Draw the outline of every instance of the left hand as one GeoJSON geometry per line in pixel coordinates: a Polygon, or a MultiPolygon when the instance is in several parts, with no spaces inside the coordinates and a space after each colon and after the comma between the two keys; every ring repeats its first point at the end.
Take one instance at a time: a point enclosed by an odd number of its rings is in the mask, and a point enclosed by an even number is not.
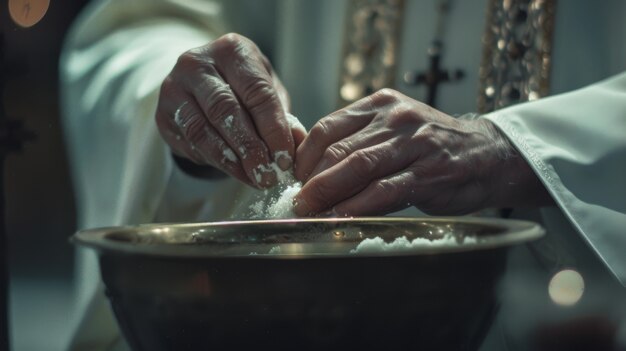
{"type": "Polygon", "coordinates": [[[295,176],[305,183],[295,200],[296,215],[307,216],[329,211],[338,216],[379,215],[397,211],[413,205],[428,214],[466,214],[485,207],[505,205],[516,196],[515,201],[523,200],[525,188],[529,186],[542,188],[531,169],[519,156],[503,135],[487,120],[458,120],[391,89],[384,89],[320,120],[313,128],[297,150],[295,176]]]}

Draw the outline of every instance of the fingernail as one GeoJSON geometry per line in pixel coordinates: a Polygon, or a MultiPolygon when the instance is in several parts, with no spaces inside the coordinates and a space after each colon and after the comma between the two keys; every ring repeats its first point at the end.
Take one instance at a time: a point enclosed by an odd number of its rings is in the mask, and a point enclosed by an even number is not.
{"type": "Polygon", "coordinates": [[[277,177],[275,171],[268,165],[259,165],[253,169],[253,172],[255,179],[257,185],[262,188],[269,188],[277,184],[277,177]]]}
{"type": "Polygon", "coordinates": [[[292,162],[291,158],[287,155],[280,155],[276,161],[278,165],[281,170],[286,171],[290,169],[292,165],[292,162]]]}
{"type": "Polygon", "coordinates": [[[294,198],[293,203],[293,210],[296,215],[301,217],[306,216],[310,216],[311,214],[311,209],[308,205],[305,200],[300,197],[300,196],[296,195],[294,198]]]}

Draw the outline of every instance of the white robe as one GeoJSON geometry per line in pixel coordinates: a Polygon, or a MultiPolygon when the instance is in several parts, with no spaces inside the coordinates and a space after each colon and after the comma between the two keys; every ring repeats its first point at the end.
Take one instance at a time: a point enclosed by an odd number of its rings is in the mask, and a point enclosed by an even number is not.
{"type": "MultiPolygon", "coordinates": [[[[252,192],[233,180],[207,181],[187,177],[172,162],[170,152],[159,136],[153,121],[160,83],[183,51],[206,43],[226,32],[225,22],[235,23],[235,30],[274,44],[275,64],[292,96],[294,111],[310,127],[315,120],[336,108],[342,23],[346,3],[328,0],[278,2],[276,16],[271,8],[263,9],[258,2],[248,1],[246,8],[255,15],[227,12],[233,1],[225,2],[226,10],[220,8],[219,2],[182,0],[94,1],[77,20],[67,38],[61,63],[61,81],[65,129],[75,185],[80,228],[164,221],[210,221],[223,219],[239,211],[238,204],[225,202],[234,196],[241,202],[252,192]],[[262,31],[255,21],[277,21],[278,34],[262,31]]],[[[545,209],[538,219],[548,229],[548,239],[534,251],[550,263],[548,268],[529,264],[525,246],[513,253],[503,292],[503,310],[529,319],[528,326],[536,315],[547,312],[539,307],[546,299],[546,281],[557,267],[574,267],[582,273],[586,283],[612,287],[592,298],[581,309],[590,308],[615,292],[617,280],[626,285],[626,185],[626,74],[614,75],[626,69],[625,27],[626,5],[618,0],[599,3],[580,1],[559,2],[553,62],[552,93],[564,92],[614,74],[612,79],[566,94],[497,111],[486,116],[498,126],[526,158],[557,203],[559,208],[545,209]],[[529,290],[524,309],[518,306],[520,285],[529,290]],[[576,20],[586,13],[586,28],[576,20]]],[[[469,72],[464,82],[442,88],[439,108],[448,113],[473,112],[475,96],[485,2],[475,2],[454,2],[443,65],[462,67],[469,72]]],[[[86,250],[77,251],[77,336],[72,345],[73,350],[106,350],[119,343],[119,336],[100,285],[95,256],[86,250]]],[[[426,67],[425,53],[433,26],[432,6],[425,2],[409,1],[398,72],[426,67]]],[[[499,332],[509,335],[522,324],[502,320],[499,332]]],[[[422,88],[400,87],[404,92],[419,99],[422,88]]],[[[518,332],[513,338],[522,343],[526,335],[518,332]]],[[[547,318],[568,318],[556,311],[547,318]]],[[[616,303],[617,311],[625,311],[626,305],[616,303]]],[[[495,343],[493,331],[486,344],[495,343]]]]}

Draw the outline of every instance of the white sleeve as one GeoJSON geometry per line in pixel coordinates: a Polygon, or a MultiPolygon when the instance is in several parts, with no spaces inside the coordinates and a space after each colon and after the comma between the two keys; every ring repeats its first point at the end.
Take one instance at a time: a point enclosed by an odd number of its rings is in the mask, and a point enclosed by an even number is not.
{"type": "Polygon", "coordinates": [[[511,141],[537,174],[564,214],[585,240],[622,284],[626,285],[626,71],[607,80],[572,92],[518,105],[491,113],[483,116],[496,124],[511,141]]]}
{"type": "MultiPolygon", "coordinates": [[[[79,228],[149,222],[153,220],[173,169],[169,150],[160,137],[155,125],[154,116],[161,82],[171,70],[180,54],[189,49],[205,44],[223,33],[219,24],[220,10],[215,1],[177,0],[92,1],[75,22],[66,39],[60,63],[60,84],[64,131],[68,149],[77,204],[79,228]]],[[[75,312],[73,324],[77,327],[71,350],[103,350],[119,336],[111,315],[98,284],[97,262],[92,252],[79,249],[77,258],[75,312]]]]}
{"type": "Polygon", "coordinates": [[[160,1],[144,0],[124,1],[118,0],[93,2],[77,20],[66,40],[60,67],[65,136],[68,143],[79,212],[79,226],[115,225],[151,221],[168,178],[172,166],[168,149],[161,140],[154,122],[154,116],[161,82],[171,70],[179,55],[188,49],[205,44],[223,33],[219,22],[220,6],[214,1],[174,0],[160,1]]]}

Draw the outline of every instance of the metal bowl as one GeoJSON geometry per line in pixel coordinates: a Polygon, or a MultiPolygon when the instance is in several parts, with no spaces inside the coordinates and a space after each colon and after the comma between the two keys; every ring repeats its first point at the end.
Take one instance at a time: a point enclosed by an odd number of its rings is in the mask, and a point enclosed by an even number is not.
{"type": "Polygon", "coordinates": [[[385,218],[302,219],[186,224],[160,224],[87,230],[76,233],[73,238],[76,243],[96,249],[99,254],[101,271],[107,294],[122,331],[133,350],[235,350],[247,348],[305,350],[398,350],[419,349],[474,350],[480,345],[497,308],[496,285],[504,270],[507,247],[539,238],[544,230],[536,224],[522,221],[470,218],[385,218]],[[388,243],[399,237],[435,239],[451,235],[456,245],[422,245],[408,249],[376,252],[351,253],[362,240],[378,236],[388,243]]]}

